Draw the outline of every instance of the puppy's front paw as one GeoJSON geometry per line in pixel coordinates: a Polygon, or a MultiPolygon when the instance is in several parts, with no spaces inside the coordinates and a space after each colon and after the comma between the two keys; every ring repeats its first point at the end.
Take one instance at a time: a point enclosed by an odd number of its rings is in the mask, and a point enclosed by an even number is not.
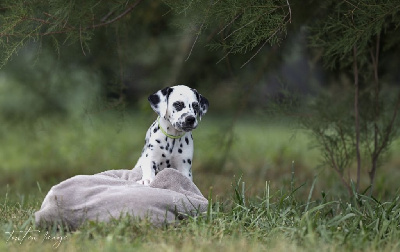
{"type": "Polygon", "coordinates": [[[150,180],[152,179],[142,179],[136,182],[139,184],[140,184],[144,185],[149,186],[152,181],[150,180]]]}

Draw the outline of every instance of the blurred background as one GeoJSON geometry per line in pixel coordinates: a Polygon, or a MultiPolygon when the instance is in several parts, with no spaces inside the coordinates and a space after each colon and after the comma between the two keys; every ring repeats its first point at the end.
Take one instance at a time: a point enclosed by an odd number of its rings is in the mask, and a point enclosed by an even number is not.
{"type": "MultiPolygon", "coordinates": [[[[270,1],[276,6],[277,22],[267,23],[266,27],[280,27],[264,31],[268,36],[255,41],[247,48],[239,47],[240,43],[227,41],[252,24],[264,22],[259,14],[251,21],[241,20],[256,6],[269,15],[262,5],[265,1],[245,7],[230,3],[214,13],[222,13],[225,8],[235,9],[229,18],[212,20],[208,23],[202,19],[213,6],[192,0],[194,7],[184,1],[138,1],[133,10],[122,17],[116,15],[136,1],[129,1],[115,9],[108,9],[107,4],[96,14],[101,17],[114,16],[119,20],[84,33],[75,31],[76,38],[69,38],[69,33],[48,35],[42,32],[40,38],[21,39],[18,33],[6,34],[6,26],[18,28],[18,24],[5,19],[30,15],[50,22],[57,17],[45,6],[36,6],[36,12],[18,13],[14,10],[22,7],[6,5],[0,8],[2,30],[1,35],[3,50],[9,50],[13,40],[25,42],[12,52],[0,71],[0,188],[2,196],[8,191],[19,194],[38,193],[45,195],[52,186],[76,174],[93,174],[112,169],[132,169],[139,158],[147,128],[157,117],[146,100],[149,95],[167,86],[182,84],[195,88],[210,101],[210,108],[193,134],[195,142],[195,151],[193,164],[194,182],[206,196],[212,186],[213,196],[226,197],[232,194],[231,186],[240,181],[245,182],[247,192],[251,195],[263,194],[267,181],[272,188],[280,189],[294,183],[307,198],[313,182],[314,197],[319,197],[322,193],[334,197],[348,194],[341,178],[345,179],[350,186],[356,179],[357,160],[354,154],[335,170],[330,163],[321,141],[316,134],[318,130],[327,126],[343,120],[354,121],[353,67],[344,56],[329,66],[324,61],[325,52],[323,46],[318,48],[313,27],[335,10],[315,1],[283,1],[270,1]]],[[[399,91],[399,43],[384,47],[386,31],[398,32],[398,19],[385,18],[383,28],[377,33],[382,35],[379,69],[382,102],[374,103],[367,96],[372,92],[367,80],[373,80],[373,65],[360,60],[360,71],[371,73],[360,79],[361,93],[360,107],[362,119],[373,113],[376,103],[388,114],[388,119],[380,124],[383,132],[390,128],[393,133],[379,160],[374,192],[378,198],[396,194],[400,174],[400,142],[397,137],[398,122],[396,96],[399,91]]],[[[371,142],[361,145],[361,167],[360,190],[367,190],[370,180],[371,142]]],[[[343,147],[347,159],[347,148],[354,149],[355,140],[350,139],[343,147]]],[[[76,6],[69,11],[70,16],[79,16],[76,6]]],[[[366,122],[364,138],[368,138],[368,132],[373,132],[366,122]]],[[[34,24],[48,24],[43,21],[33,20],[34,24]]],[[[399,14],[399,6],[389,16],[399,14]]],[[[80,16],[82,22],[94,22],[95,18],[86,21],[80,16]]],[[[372,47],[376,44],[369,41],[365,44],[372,47]]],[[[369,36],[376,41],[376,33],[369,36]]],[[[265,20],[275,20],[273,15],[265,20]]],[[[69,27],[64,18],[64,27],[69,27]]]]}

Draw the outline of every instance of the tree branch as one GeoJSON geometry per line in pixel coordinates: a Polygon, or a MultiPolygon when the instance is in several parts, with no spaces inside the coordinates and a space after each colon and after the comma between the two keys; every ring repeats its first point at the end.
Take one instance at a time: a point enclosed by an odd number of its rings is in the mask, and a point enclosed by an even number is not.
{"type": "Polygon", "coordinates": [[[115,22],[119,20],[126,15],[132,11],[142,0],[137,0],[136,2],[131,5],[123,12],[116,17],[106,22],[100,23],[86,28],[88,29],[93,29],[104,26],[108,25],[115,22]]]}
{"type": "Polygon", "coordinates": [[[292,15],[291,7],[289,1],[290,0],[285,1],[287,2],[287,4],[289,12],[289,23],[291,23],[292,15]]]}
{"type": "Polygon", "coordinates": [[[398,94],[397,100],[394,111],[392,117],[392,118],[389,124],[386,128],[384,138],[379,148],[376,153],[379,156],[382,151],[387,145],[389,141],[390,137],[390,133],[392,132],[395,120],[400,109],[400,91],[398,94]]]}
{"type": "Polygon", "coordinates": [[[354,102],[355,124],[356,141],[356,145],[357,169],[357,170],[356,192],[358,192],[360,184],[361,170],[361,164],[360,143],[360,133],[359,112],[358,102],[359,98],[359,82],[358,78],[359,72],[358,74],[357,55],[357,50],[356,46],[353,46],[353,58],[354,64],[353,62],[354,86],[355,91],[354,102]]]}
{"type": "Polygon", "coordinates": [[[376,172],[378,163],[377,165],[380,151],[378,151],[378,142],[379,128],[377,123],[379,115],[379,101],[380,89],[378,71],[379,54],[380,42],[380,34],[378,34],[376,41],[375,56],[371,48],[371,56],[372,64],[374,72],[374,93],[375,91],[374,98],[374,149],[372,153],[372,159],[371,157],[372,165],[370,173],[369,171],[370,185],[370,195],[372,195],[376,172]]]}
{"type": "Polygon", "coordinates": [[[336,172],[340,179],[342,183],[348,191],[350,197],[352,195],[352,191],[350,186],[346,181],[344,178],[342,173],[341,173],[339,168],[335,160],[335,158],[333,154],[333,150],[328,146],[328,143],[326,143],[325,138],[322,133],[320,131],[316,133],[321,137],[321,138],[325,149],[328,154],[330,160],[331,166],[335,172],[336,172]]]}
{"type": "Polygon", "coordinates": [[[185,61],[188,61],[191,55],[195,45],[201,33],[204,23],[205,22],[203,22],[200,27],[193,43],[190,50],[188,55],[185,61]]]}

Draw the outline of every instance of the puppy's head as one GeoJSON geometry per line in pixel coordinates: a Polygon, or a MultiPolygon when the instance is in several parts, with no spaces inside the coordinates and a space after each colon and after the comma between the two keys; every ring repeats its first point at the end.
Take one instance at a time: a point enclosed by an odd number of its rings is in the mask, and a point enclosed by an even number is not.
{"type": "Polygon", "coordinates": [[[148,99],[152,108],[157,114],[170,122],[176,130],[188,132],[196,128],[203,115],[207,112],[209,105],[208,100],[195,90],[183,85],[178,85],[180,86],[167,87],[149,96],[148,99]]]}

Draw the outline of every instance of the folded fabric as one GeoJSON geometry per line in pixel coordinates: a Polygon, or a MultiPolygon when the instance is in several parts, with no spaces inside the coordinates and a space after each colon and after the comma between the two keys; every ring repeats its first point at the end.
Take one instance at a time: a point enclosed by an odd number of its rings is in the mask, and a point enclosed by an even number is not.
{"type": "Polygon", "coordinates": [[[67,225],[72,229],[78,228],[83,222],[90,220],[106,222],[114,218],[117,219],[126,214],[140,218],[148,218],[153,224],[158,225],[165,223],[173,223],[186,216],[194,216],[207,210],[208,201],[192,181],[175,169],[167,168],[157,174],[150,186],[145,186],[135,182],[142,178],[141,169],[125,170],[111,170],[93,175],[78,175],[64,181],[52,187],[45,198],[39,211],[35,213],[36,226],[51,224],[55,222],[67,225]]]}

